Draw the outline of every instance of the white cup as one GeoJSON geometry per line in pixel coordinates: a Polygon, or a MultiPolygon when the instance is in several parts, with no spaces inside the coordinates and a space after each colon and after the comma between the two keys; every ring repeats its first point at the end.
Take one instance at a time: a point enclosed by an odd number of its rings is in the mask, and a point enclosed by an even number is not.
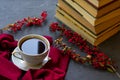
{"type": "MultiPolygon", "coordinates": [[[[36,65],[41,64],[46,57],[48,57],[50,49],[50,44],[48,40],[43,36],[35,34],[30,34],[25,36],[24,36],[18,41],[17,50],[18,51],[13,52],[13,55],[18,58],[23,60],[29,65],[36,65]],[[42,53],[38,54],[33,54],[35,53],[31,54],[27,53],[22,50],[21,47],[25,41],[30,40],[31,39],[38,39],[44,43],[45,45],[45,49],[42,53]],[[18,56],[19,53],[20,56],[18,56]]],[[[34,43],[31,43],[31,47],[33,44],[34,43]]]]}

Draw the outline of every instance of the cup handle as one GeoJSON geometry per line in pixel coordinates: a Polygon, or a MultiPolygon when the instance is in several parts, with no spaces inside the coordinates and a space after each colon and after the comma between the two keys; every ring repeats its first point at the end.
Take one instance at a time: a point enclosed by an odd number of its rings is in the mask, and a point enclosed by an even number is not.
{"type": "Polygon", "coordinates": [[[21,55],[20,52],[13,51],[15,52],[11,53],[13,54],[13,56],[19,59],[23,60],[23,58],[21,56],[20,58],[21,55]],[[20,56],[18,56],[15,54],[19,54],[20,56]]]}

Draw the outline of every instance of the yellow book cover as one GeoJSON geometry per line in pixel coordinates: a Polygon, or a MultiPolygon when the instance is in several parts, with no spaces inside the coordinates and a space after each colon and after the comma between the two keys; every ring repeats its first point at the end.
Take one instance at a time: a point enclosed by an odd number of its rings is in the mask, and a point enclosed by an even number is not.
{"type": "Polygon", "coordinates": [[[107,5],[103,6],[105,7],[97,8],[93,7],[92,5],[85,0],[71,0],[83,8],[90,14],[96,18],[99,18],[114,10],[117,8],[120,8],[120,0],[115,0],[107,5]]]}
{"type": "Polygon", "coordinates": [[[115,0],[85,0],[88,1],[92,4],[97,7],[101,7],[115,0]]]}

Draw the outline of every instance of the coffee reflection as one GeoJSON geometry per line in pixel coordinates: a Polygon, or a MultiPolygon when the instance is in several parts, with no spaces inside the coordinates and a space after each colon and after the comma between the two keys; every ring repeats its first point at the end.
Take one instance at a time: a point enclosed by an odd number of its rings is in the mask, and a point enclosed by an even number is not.
{"type": "Polygon", "coordinates": [[[30,39],[29,39],[23,42],[21,46],[21,50],[27,54],[39,54],[44,52],[45,50],[45,43],[42,41],[38,39],[34,38],[30,39]]]}

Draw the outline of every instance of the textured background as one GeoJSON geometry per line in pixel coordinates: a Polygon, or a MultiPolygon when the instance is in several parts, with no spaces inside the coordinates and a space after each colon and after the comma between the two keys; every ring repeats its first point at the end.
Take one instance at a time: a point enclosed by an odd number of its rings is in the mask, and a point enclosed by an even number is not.
{"type": "MultiPolygon", "coordinates": [[[[17,33],[12,33],[16,39],[18,39],[27,34],[33,33],[43,35],[49,35],[53,37],[53,39],[56,39],[59,35],[60,34],[55,34],[50,32],[49,29],[49,24],[52,22],[57,21],[54,16],[55,14],[55,12],[57,0],[0,0],[0,28],[2,28],[8,24],[13,23],[18,20],[22,19],[29,16],[34,17],[34,16],[38,17],[42,11],[46,10],[48,13],[47,21],[42,26],[42,27],[33,26],[30,28],[23,28],[22,31],[18,31],[17,33]]],[[[92,68],[92,66],[86,65],[78,64],[71,60],[69,65],[65,79],[66,80],[120,80],[115,74],[107,72],[108,71],[97,70],[92,68]]],[[[120,32],[118,33],[109,39],[104,42],[100,45],[99,44],[100,49],[104,52],[115,61],[118,67],[120,68],[120,36],[120,32]]],[[[80,52],[76,47],[73,47],[82,55],[85,53],[80,52]]],[[[74,45],[69,45],[72,46],[74,45]]],[[[120,70],[119,71],[120,73],[120,70]]]]}

